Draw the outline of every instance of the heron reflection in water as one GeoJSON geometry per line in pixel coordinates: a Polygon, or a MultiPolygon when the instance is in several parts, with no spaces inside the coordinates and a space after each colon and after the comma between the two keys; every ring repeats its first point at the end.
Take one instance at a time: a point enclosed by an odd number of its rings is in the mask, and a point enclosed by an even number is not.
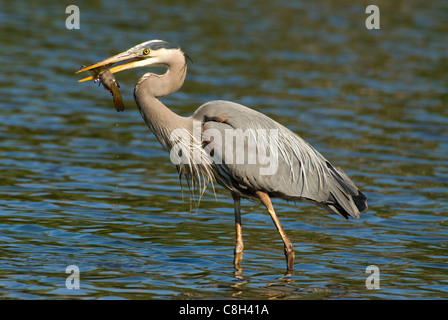
{"type": "MultiPolygon", "coordinates": [[[[242,232],[240,202],[242,198],[261,202],[267,209],[283,241],[286,259],[287,273],[291,274],[294,266],[294,247],[282,227],[271,202],[271,198],[275,197],[293,201],[301,200],[311,202],[346,219],[350,217],[358,219],[361,212],[367,208],[366,198],[341,169],[335,167],[302,138],[274,120],[263,114],[240,104],[227,101],[213,101],[203,104],[189,117],[179,116],[164,105],[158,98],[174,93],[183,85],[187,70],[187,57],[181,49],[161,40],[152,40],[137,45],[124,52],[82,69],[78,72],[91,70],[122,61],[128,62],[109,69],[113,73],[128,69],[141,67],[164,66],[168,69],[164,74],[145,73],[138,81],[134,90],[134,97],[144,120],[166,150],[170,152],[180,140],[173,139],[173,132],[181,130],[188,133],[193,143],[188,145],[192,152],[200,152],[200,161],[193,161],[195,157],[185,157],[186,161],[175,163],[180,176],[184,176],[191,187],[204,187],[211,183],[216,182],[231,192],[234,202],[236,237],[234,253],[234,267],[240,271],[244,248],[242,232]],[[227,160],[225,152],[234,154],[244,151],[248,157],[262,149],[274,152],[272,144],[268,145],[267,139],[257,139],[256,150],[245,145],[242,150],[236,150],[233,141],[220,141],[202,136],[198,137],[194,132],[195,123],[201,123],[201,133],[213,132],[225,137],[226,130],[256,131],[275,130],[276,170],[274,174],[261,174],[261,163],[241,163],[227,160]],[[217,158],[224,159],[220,163],[212,160],[217,158]]],[[[80,81],[91,80],[91,76],[80,81]]]]}

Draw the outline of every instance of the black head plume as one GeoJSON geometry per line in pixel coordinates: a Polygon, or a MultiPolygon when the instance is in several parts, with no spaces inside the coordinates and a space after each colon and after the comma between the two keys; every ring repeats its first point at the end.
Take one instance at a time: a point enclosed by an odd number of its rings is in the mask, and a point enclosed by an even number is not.
{"type": "Polygon", "coordinates": [[[191,62],[192,63],[194,63],[192,59],[186,54],[184,52],[185,59],[186,57],[186,63],[189,59],[191,62]]]}

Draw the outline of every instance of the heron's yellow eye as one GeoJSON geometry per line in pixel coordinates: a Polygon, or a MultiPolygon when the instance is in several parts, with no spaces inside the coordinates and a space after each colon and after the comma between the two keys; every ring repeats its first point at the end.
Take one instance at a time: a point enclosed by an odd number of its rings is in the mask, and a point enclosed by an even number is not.
{"type": "Polygon", "coordinates": [[[143,52],[144,55],[148,55],[150,52],[150,50],[148,49],[144,49],[143,52]]]}

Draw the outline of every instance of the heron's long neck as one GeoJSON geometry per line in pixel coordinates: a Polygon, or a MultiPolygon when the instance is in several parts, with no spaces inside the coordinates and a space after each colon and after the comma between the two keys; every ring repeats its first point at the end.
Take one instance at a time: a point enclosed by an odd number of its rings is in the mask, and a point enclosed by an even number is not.
{"type": "Polygon", "coordinates": [[[186,74],[186,63],[174,63],[168,66],[168,71],[162,75],[158,75],[150,73],[144,75],[138,82],[134,90],[134,97],[139,108],[141,114],[145,121],[165,148],[169,150],[171,146],[169,139],[171,132],[176,129],[185,129],[190,131],[191,126],[189,118],[183,117],[178,115],[165,106],[158,98],[164,96],[168,95],[178,90],[183,84],[186,74]]]}

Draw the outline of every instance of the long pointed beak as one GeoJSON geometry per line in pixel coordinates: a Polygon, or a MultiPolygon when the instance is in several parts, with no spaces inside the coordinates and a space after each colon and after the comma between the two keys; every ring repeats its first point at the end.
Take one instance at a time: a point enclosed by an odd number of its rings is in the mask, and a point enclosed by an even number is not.
{"type": "MultiPolygon", "coordinates": [[[[123,52],[117,55],[111,57],[89,66],[83,68],[76,72],[77,73],[103,67],[107,68],[109,66],[117,62],[133,59],[138,59],[109,69],[110,72],[114,73],[133,68],[135,67],[135,64],[143,58],[134,53],[123,52]]],[[[77,82],[82,82],[92,80],[94,76],[91,76],[80,80],[77,82]]]]}

